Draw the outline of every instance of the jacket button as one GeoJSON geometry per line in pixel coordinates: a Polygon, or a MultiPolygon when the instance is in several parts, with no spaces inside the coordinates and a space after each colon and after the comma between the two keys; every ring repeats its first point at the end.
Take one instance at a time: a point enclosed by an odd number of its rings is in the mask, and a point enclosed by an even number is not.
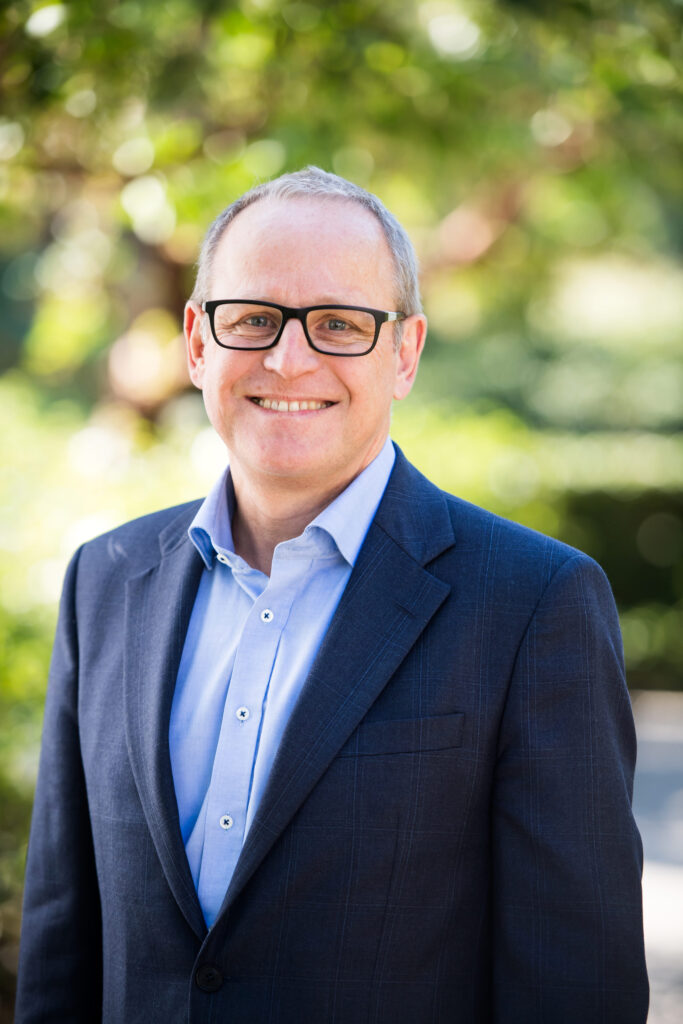
{"type": "Polygon", "coordinates": [[[209,964],[203,964],[196,971],[195,978],[197,986],[202,990],[210,993],[218,991],[221,987],[223,982],[223,977],[221,972],[216,966],[209,964]]]}

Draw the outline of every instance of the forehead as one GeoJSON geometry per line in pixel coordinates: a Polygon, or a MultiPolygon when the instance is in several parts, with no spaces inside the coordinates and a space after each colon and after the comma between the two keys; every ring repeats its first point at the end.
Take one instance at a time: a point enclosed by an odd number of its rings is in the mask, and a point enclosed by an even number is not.
{"type": "Polygon", "coordinates": [[[213,261],[212,287],[271,288],[275,285],[298,294],[305,290],[309,292],[307,299],[296,299],[302,304],[315,302],[314,291],[355,292],[350,299],[370,306],[369,295],[376,302],[381,291],[383,303],[392,299],[394,290],[394,264],[381,224],[373,214],[359,204],[345,199],[313,197],[295,197],[286,199],[261,199],[240,212],[228,226],[218,244],[213,261]]]}

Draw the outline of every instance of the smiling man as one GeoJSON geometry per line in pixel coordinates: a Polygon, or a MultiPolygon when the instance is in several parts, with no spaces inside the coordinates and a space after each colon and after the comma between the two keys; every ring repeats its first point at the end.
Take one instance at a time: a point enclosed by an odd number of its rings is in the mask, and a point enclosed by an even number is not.
{"type": "Polygon", "coordinates": [[[48,692],[42,755],[28,859],[17,1022],[304,1024],[441,1024],[642,1024],[648,1014],[640,896],[642,850],[630,809],[635,744],[614,602],[602,571],[584,554],[442,493],[415,470],[389,441],[391,406],[412,388],[425,338],[413,250],[403,229],[374,196],[332,174],[311,168],[259,186],[228,207],[209,229],[184,321],[190,373],[229,456],[229,467],[204,501],[153,514],[84,545],[67,572],[48,692]]]}

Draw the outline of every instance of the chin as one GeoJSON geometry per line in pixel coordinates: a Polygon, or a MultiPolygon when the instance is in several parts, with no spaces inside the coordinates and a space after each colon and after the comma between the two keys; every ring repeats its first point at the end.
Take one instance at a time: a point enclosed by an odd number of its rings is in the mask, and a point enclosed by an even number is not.
{"type": "Polygon", "coordinates": [[[264,446],[253,452],[253,457],[250,461],[253,468],[271,472],[277,475],[295,474],[311,475],[323,472],[332,464],[331,459],[319,445],[305,445],[300,447],[288,445],[275,444],[271,446],[264,446]]]}
{"type": "Polygon", "coordinates": [[[320,460],[277,459],[270,461],[264,461],[260,467],[262,472],[277,478],[289,478],[293,480],[308,479],[321,479],[325,474],[325,463],[320,460]]]}

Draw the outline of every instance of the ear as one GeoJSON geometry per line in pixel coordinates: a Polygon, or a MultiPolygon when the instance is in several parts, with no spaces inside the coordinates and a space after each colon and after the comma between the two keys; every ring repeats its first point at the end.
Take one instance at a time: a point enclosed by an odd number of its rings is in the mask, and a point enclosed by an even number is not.
{"type": "Polygon", "coordinates": [[[403,323],[402,339],[397,354],[397,370],[393,398],[399,400],[405,398],[411,390],[416,376],[420,358],[425,342],[427,331],[427,320],[423,314],[416,314],[407,318],[403,323]]]}
{"type": "Polygon", "coordinates": [[[200,390],[203,386],[205,367],[205,348],[201,326],[203,314],[198,304],[192,301],[188,301],[185,306],[184,315],[184,331],[189,375],[192,382],[200,390]]]}

